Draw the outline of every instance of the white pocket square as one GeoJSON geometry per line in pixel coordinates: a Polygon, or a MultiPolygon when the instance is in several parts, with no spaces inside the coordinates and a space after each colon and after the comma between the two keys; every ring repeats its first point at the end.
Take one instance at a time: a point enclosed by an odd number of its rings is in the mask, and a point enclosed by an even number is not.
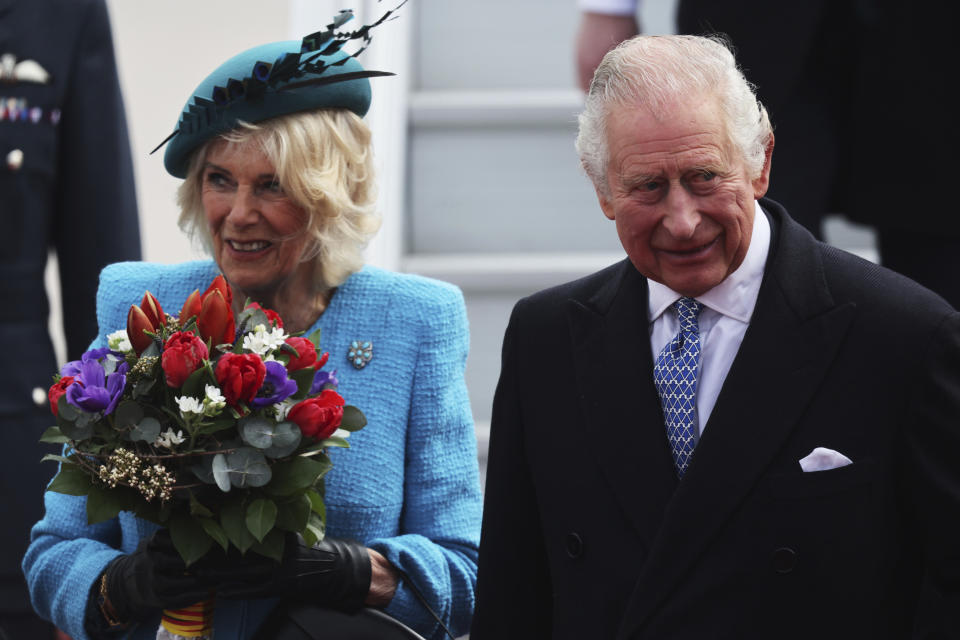
{"type": "Polygon", "coordinates": [[[818,447],[805,457],[798,461],[804,472],[810,472],[830,470],[852,464],[852,460],[839,452],[825,447],[818,447]]]}

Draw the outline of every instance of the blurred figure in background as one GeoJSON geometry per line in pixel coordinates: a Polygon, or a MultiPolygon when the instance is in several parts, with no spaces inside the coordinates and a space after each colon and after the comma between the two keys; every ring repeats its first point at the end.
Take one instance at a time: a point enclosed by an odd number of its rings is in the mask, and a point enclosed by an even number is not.
{"type": "MultiPolygon", "coordinates": [[[[905,5],[888,0],[845,0],[840,2],[770,3],[747,0],[677,0],[677,32],[683,34],[724,33],[730,38],[747,79],[757,86],[757,95],[772,115],[777,138],[777,151],[770,197],[786,206],[794,218],[821,239],[823,217],[834,212],[876,229],[880,262],[934,290],[956,307],[960,306],[960,281],[953,275],[960,270],[960,220],[944,204],[942,191],[928,186],[951,184],[949,155],[958,143],[958,124],[948,110],[947,93],[957,46],[946,30],[954,24],[955,6],[935,8],[930,0],[905,5]],[[922,184],[904,177],[894,178],[895,166],[909,157],[912,176],[923,176],[922,184]]],[[[641,31],[636,12],[640,0],[579,0],[582,15],[577,47],[578,78],[584,91],[604,52],[641,31]]]]}
{"type": "Polygon", "coordinates": [[[57,251],[67,359],[77,359],[97,333],[94,305],[99,272],[106,263],[140,258],[139,228],[129,144],[107,10],[103,0],[0,0],[0,228],[4,236],[0,262],[0,424],[6,456],[0,469],[5,525],[0,532],[0,628],[7,638],[45,640],[54,636],[54,628],[33,613],[20,565],[29,540],[30,527],[43,515],[43,492],[52,470],[39,462],[45,451],[37,441],[52,422],[46,391],[58,366],[48,329],[49,307],[44,288],[44,273],[49,249],[57,251]]]}

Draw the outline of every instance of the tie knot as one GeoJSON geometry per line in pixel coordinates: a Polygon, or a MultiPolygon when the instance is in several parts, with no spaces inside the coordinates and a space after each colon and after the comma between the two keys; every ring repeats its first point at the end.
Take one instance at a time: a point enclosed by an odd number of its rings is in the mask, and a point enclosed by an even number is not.
{"type": "Polygon", "coordinates": [[[686,297],[681,297],[674,305],[677,310],[680,327],[681,331],[698,330],[698,317],[703,308],[703,304],[692,298],[686,297]]]}

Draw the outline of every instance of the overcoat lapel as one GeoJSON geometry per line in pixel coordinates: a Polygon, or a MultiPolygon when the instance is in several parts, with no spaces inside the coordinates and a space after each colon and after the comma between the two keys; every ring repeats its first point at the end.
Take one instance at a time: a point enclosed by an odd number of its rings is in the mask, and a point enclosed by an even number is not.
{"type": "Polygon", "coordinates": [[[791,433],[835,357],[854,315],[853,305],[835,306],[826,285],[820,260],[820,250],[812,236],[788,218],[780,206],[763,200],[762,205],[771,212],[774,242],[751,323],[687,471],[670,502],[630,601],[617,638],[632,638],[682,579],[691,573],[699,557],[749,493],[791,433]]]}
{"type": "Polygon", "coordinates": [[[570,300],[568,310],[573,346],[577,385],[582,409],[588,424],[594,426],[599,444],[589,449],[628,518],[647,547],[652,541],[677,481],[663,425],[662,413],[652,377],[652,358],[648,333],[647,282],[626,259],[615,270],[616,274],[588,300],[570,300]]]}

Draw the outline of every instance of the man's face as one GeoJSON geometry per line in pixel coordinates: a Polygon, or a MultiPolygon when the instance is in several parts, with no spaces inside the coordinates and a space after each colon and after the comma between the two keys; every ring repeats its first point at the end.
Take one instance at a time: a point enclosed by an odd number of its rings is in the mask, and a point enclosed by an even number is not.
{"type": "Polygon", "coordinates": [[[607,177],[609,197],[597,192],[604,214],[615,222],[621,242],[631,261],[642,274],[686,296],[697,296],[713,288],[739,267],[745,257],[751,237],[756,200],[767,191],[772,141],[760,177],[751,179],[740,153],[728,140],[719,108],[714,99],[706,98],[676,104],[665,118],[658,120],[643,108],[624,106],[615,108],[607,118],[609,157],[607,177]]]}

